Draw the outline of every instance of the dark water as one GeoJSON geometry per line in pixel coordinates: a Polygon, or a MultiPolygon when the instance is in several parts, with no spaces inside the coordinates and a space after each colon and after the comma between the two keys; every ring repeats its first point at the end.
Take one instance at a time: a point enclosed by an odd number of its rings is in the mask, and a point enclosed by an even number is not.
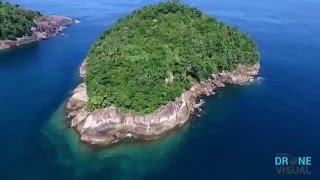
{"type": "Polygon", "coordinates": [[[121,145],[110,149],[100,150],[92,149],[79,143],[77,135],[71,130],[66,128],[61,108],[71,91],[80,81],[78,77],[78,68],[92,44],[102,32],[119,18],[148,3],[155,3],[156,1],[71,0],[67,1],[61,0],[12,0],[11,3],[18,3],[28,8],[38,10],[46,14],[56,14],[68,16],[82,21],[64,30],[65,36],[55,37],[49,40],[20,47],[7,51],[0,52],[0,136],[2,140],[0,148],[0,179],[95,179],[212,179],[223,180],[244,179],[248,180],[295,179],[320,179],[320,164],[320,70],[320,2],[316,0],[194,0],[184,1],[233,26],[240,26],[242,31],[250,33],[252,38],[258,43],[261,56],[261,75],[264,79],[259,83],[240,87],[230,86],[219,91],[217,96],[206,98],[203,115],[189,124],[181,130],[156,142],[121,145]],[[288,153],[299,156],[312,156],[311,175],[285,176],[276,174],[274,159],[277,153],[288,153]]]}

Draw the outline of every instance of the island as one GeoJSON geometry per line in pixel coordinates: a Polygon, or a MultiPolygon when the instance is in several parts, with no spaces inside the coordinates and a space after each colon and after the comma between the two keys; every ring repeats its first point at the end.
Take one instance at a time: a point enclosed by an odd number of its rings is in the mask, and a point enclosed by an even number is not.
{"type": "Polygon", "coordinates": [[[80,68],[80,76],[85,80],[73,92],[66,104],[65,110],[69,124],[79,133],[81,141],[92,144],[103,145],[111,145],[122,141],[126,139],[151,140],[159,138],[184,125],[201,106],[200,97],[214,95],[217,88],[223,87],[227,84],[236,84],[240,85],[249,83],[253,77],[259,73],[259,55],[256,44],[248,35],[243,33],[236,27],[232,27],[220,22],[197,9],[176,1],[171,1],[144,7],[119,20],[100,37],[91,49],[80,68]]]}
{"type": "Polygon", "coordinates": [[[27,10],[17,5],[10,4],[6,2],[0,2],[0,49],[6,49],[24,44],[27,44],[32,42],[44,40],[50,37],[57,35],[62,31],[63,27],[71,24],[76,22],[70,18],[65,17],[61,16],[45,16],[37,11],[27,10]]]}

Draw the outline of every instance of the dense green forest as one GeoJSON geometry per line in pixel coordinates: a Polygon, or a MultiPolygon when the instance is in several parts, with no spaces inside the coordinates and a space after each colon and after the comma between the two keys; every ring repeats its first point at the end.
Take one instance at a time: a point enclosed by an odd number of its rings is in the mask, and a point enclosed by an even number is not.
{"type": "Polygon", "coordinates": [[[90,50],[88,57],[87,74],[86,81],[89,99],[88,109],[104,108],[111,105],[119,107],[121,111],[142,114],[151,113],[162,105],[181,96],[184,89],[190,88],[192,82],[204,80],[208,78],[210,74],[224,70],[233,70],[237,64],[253,64],[259,62],[259,56],[256,45],[247,34],[241,33],[239,29],[228,26],[192,7],[174,1],[144,7],[135,11],[127,17],[120,19],[108,30],[103,34],[90,50]],[[165,83],[165,79],[173,73],[174,79],[172,83],[165,83]]]}
{"type": "Polygon", "coordinates": [[[18,5],[13,5],[6,2],[1,2],[0,0],[0,40],[11,39],[9,40],[14,40],[18,37],[21,37],[27,35],[31,35],[32,31],[31,32],[31,27],[35,24],[34,20],[38,17],[41,16],[40,12],[28,10],[22,8],[18,5]]]}

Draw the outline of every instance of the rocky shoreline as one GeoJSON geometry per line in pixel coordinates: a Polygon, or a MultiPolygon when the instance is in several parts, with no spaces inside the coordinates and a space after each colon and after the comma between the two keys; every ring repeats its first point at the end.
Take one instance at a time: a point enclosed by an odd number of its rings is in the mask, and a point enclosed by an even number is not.
{"type": "Polygon", "coordinates": [[[48,39],[50,37],[58,35],[62,30],[64,26],[66,26],[75,23],[75,20],[72,19],[67,17],[59,16],[41,16],[35,23],[35,27],[32,28],[32,35],[19,38],[15,40],[0,40],[0,50],[3,49],[9,49],[9,48],[29,43],[48,39]]]}
{"type": "MultiPolygon", "coordinates": [[[[86,111],[86,106],[88,102],[88,97],[86,89],[86,85],[82,83],[74,90],[65,107],[65,110],[70,126],[74,128],[79,133],[81,141],[92,144],[104,145],[108,145],[116,143],[128,138],[134,138],[144,140],[150,140],[159,138],[163,136],[173,129],[183,126],[190,118],[196,109],[200,108],[202,101],[199,102],[199,97],[206,95],[207,96],[214,95],[217,88],[221,88],[225,86],[225,83],[232,84],[242,85],[250,82],[253,77],[258,75],[260,64],[254,64],[256,65],[249,66],[239,65],[233,72],[223,72],[218,74],[214,74],[207,80],[199,83],[195,83],[190,90],[186,91],[178,98],[174,101],[163,106],[153,113],[143,116],[141,116],[129,113],[122,113],[115,107],[108,107],[90,112],[86,111]]],[[[85,71],[86,61],[84,61],[80,68],[80,77],[85,78],[86,73],[85,71]]]]}

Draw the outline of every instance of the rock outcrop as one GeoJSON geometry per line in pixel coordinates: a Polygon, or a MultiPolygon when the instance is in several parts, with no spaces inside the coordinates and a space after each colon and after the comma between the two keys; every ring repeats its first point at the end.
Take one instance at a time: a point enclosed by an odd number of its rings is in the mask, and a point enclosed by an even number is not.
{"type": "MultiPolygon", "coordinates": [[[[146,140],[156,139],[163,136],[175,128],[184,125],[190,118],[196,108],[199,108],[199,97],[205,95],[214,95],[217,88],[225,87],[224,83],[237,84],[244,84],[249,82],[252,77],[257,75],[259,70],[259,64],[248,66],[240,65],[238,68],[231,72],[223,72],[218,74],[214,74],[206,81],[194,84],[190,90],[186,91],[178,98],[174,101],[161,107],[153,113],[143,116],[127,113],[122,113],[115,107],[108,107],[90,112],[86,111],[86,106],[88,102],[88,97],[85,84],[83,83],[78,86],[73,92],[65,108],[71,127],[75,128],[80,135],[80,139],[85,142],[92,144],[109,145],[120,141],[127,138],[136,138],[146,140]]],[[[80,69],[81,77],[85,78],[85,67],[86,63],[85,61],[80,69]]]]}
{"type": "Polygon", "coordinates": [[[62,30],[64,26],[66,26],[74,23],[75,21],[69,18],[60,16],[43,16],[38,19],[35,23],[35,27],[31,27],[32,33],[32,35],[19,38],[15,40],[0,40],[0,49],[6,49],[24,44],[26,44],[37,41],[45,40],[49,38],[50,37],[58,35],[62,30]]]}

